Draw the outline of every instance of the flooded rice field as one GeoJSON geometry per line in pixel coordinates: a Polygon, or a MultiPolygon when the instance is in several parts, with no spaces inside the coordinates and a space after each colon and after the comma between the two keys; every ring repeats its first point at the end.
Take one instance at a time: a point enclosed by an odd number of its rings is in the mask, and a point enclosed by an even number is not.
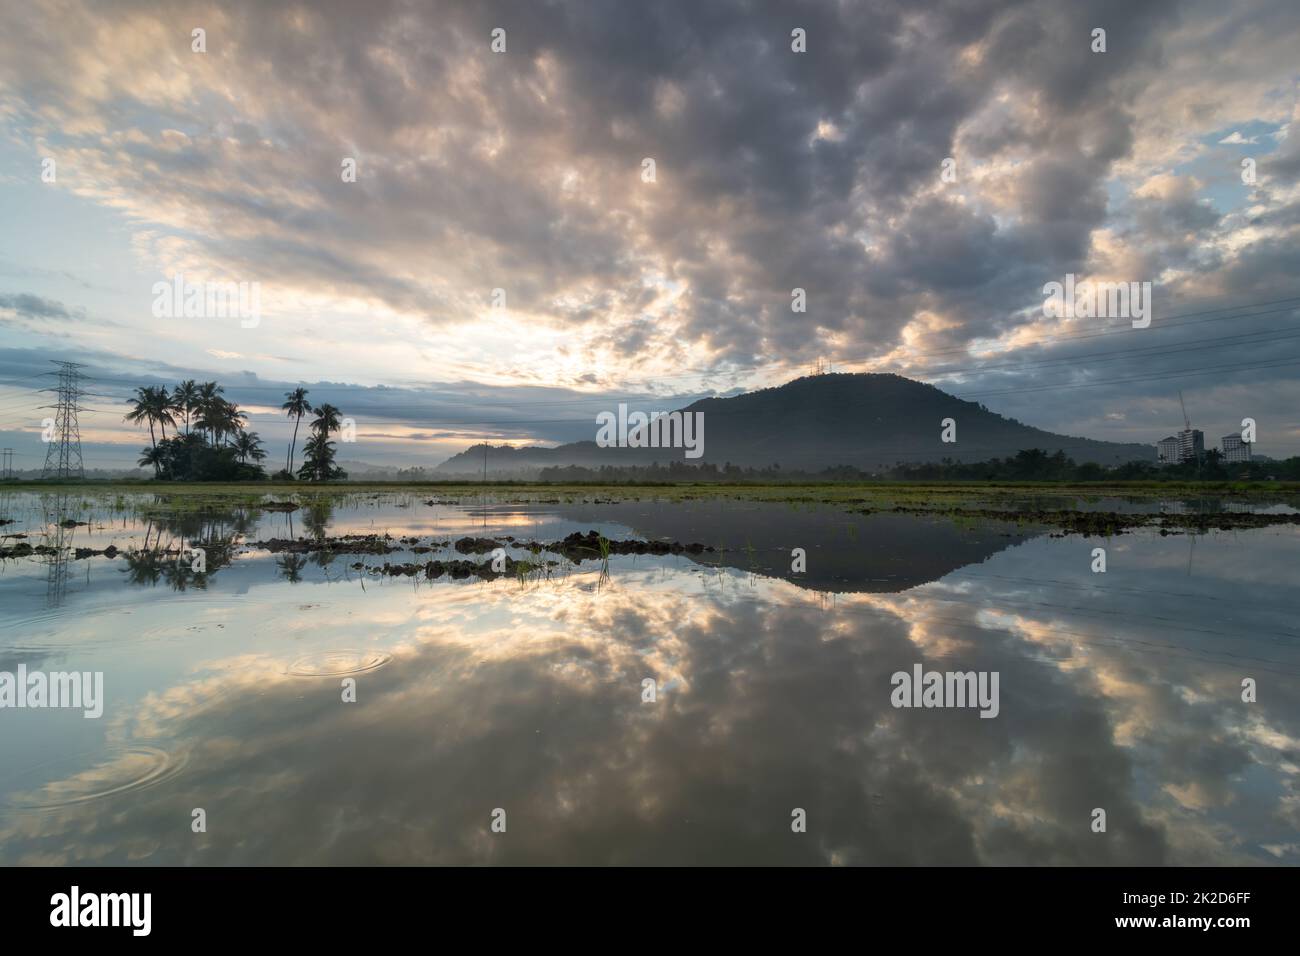
{"type": "Polygon", "coordinates": [[[427,492],[315,494],[188,507],[147,494],[0,495],[0,864],[1294,864],[1300,861],[1300,535],[1295,509],[1282,503],[1082,501],[1073,511],[1109,515],[1109,523],[1073,526],[1044,498],[981,503],[966,514],[819,502],[486,495],[443,498],[427,492]],[[978,701],[922,692],[929,672],[980,674],[978,701]]]}

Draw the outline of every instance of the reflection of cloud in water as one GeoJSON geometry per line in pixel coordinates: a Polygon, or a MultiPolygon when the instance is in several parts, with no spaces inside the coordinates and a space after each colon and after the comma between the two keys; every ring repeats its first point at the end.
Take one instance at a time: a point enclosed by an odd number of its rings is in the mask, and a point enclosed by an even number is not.
{"type": "MultiPolygon", "coordinates": [[[[11,792],[0,811],[54,810],[75,806],[135,791],[156,784],[180,771],[183,763],[158,748],[138,744],[127,748],[111,748],[117,752],[106,755],[81,755],[52,763],[53,768],[64,767],[68,764],[89,764],[62,777],[44,781],[18,778],[18,788],[11,792]]],[[[32,769],[24,777],[31,778],[50,775],[51,764],[32,769]]]]}
{"type": "MultiPolygon", "coordinates": [[[[1104,595],[1092,578],[1071,578],[1060,557],[1086,544],[1039,539],[998,555],[997,564],[898,594],[846,594],[827,607],[796,585],[732,572],[702,573],[615,560],[613,586],[595,591],[589,574],[522,588],[511,580],[442,587],[331,590],[333,608],[276,622],[278,650],[230,653],[217,644],[191,675],[144,695],[110,724],[118,745],[157,739],[188,758],[183,773],[145,791],[50,812],[0,817],[0,858],[7,862],[292,863],[1176,863],[1295,862],[1300,809],[1296,796],[1300,661],[1292,648],[1271,638],[1286,591],[1255,595],[1231,640],[1212,641],[1200,623],[1229,613],[1219,601],[1239,585],[1204,576],[1190,583],[1159,538],[1134,536],[1124,544],[1149,577],[1111,575],[1104,595]],[[889,674],[918,662],[940,669],[995,670],[1001,674],[1001,715],[984,721],[973,711],[893,710],[889,674]],[[393,655],[384,667],[357,676],[358,703],[342,704],[338,679],[293,677],[288,666],[312,650],[362,643],[366,651],[393,655]],[[1198,591],[1205,611],[1181,628],[1172,613],[1198,591]],[[1262,680],[1258,705],[1239,702],[1243,673],[1262,680]],[[641,679],[650,675],[662,689],[656,704],[641,703],[641,679]],[[209,833],[189,833],[190,810],[208,811],[209,833]],[[808,834],[790,833],[792,808],[808,810],[808,834]],[[1094,806],[1107,809],[1109,833],[1088,829],[1094,806]],[[508,812],[507,834],[488,832],[495,806],[508,812]],[[1061,584],[1033,582],[1046,572],[1061,584]]],[[[1255,555],[1278,575],[1294,537],[1257,538],[1255,555]]],[[[283,599],[291,584],[267,586],[283,599]]]]}

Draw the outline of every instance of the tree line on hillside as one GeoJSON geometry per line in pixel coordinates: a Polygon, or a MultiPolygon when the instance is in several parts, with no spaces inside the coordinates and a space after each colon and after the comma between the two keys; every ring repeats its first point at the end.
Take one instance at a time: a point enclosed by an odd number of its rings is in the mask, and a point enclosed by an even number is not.
{"type": "MultiPolygon", "coordinates": [[[[195,481],[230,481],[263,480],[269,477],[260,463],[268,457],[258,433],[246,430],[248,416],[236,404],[223,397],[223,387],[214,382],[198,383],[187,379],[169,390],[166,386],[140,386],[128,403],[131,408],[124,420],[148,427],[152,445],[142,450],[139,465],[153,468],[155,477],[162,480],[195,481]],[[167,427],[174,429],[168,438],[167,427]]],[[[276,480],[300,479],[314,481],[344,479],[347,474],[335,464],[335,446],[329,436],[342,428],[341,410],[326,402],[314,408],[305,389],[298,388],[286,393],[281,409],[294,421],[294,432],[287,452],[285,468],[273,475],[276,480]],[[295,475],[293,465],[301,420],[313,414],[302,450],[303,460],[295,475]]]]}
{"type": "Polygon", "coordinates": [[[1224,462],[1221,451],[1208,450],[1201,461],[1176,464],[1133,462],[1110,467],[1091,462],[1077,463],[1060,451],[1050,454],[1042,449],[1025,449],[1012,456],[977,462],[958,462],[949,458],[933,463],[903,463],[869,472],[846,464],[815,471],[782,469],[779,463],[758,468],[709,463],[695,465],[680,461],[644,466],[559,466],[540,469],[539,482],[618,482],[751,481],[766,482],[907,480],[942,481],[1149,481],[1300,480],[1300,456],[1280,461],[1224,462]]]}

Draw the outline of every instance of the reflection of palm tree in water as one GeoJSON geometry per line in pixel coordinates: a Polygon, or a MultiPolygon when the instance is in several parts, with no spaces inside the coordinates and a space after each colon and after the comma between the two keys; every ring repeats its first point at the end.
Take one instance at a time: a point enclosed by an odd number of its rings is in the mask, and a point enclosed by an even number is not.
{"type": "Polygon", "coordinates": [[[325,549],[315,551],[311,555],[311,561],[318,567],[322,569],[326,569],[337,559],[338,554],[331,550],[325,549]]]}
{"type": "Polygon", "coordinates": [[[329,496],[314,496],[308,500],[304,512],[304,523],[307,531],[313,538],[320,539],[324,538],[329,525],[333,518],[333,504],[329,496]]]}
{"type": "MultiPolygon", "coordinates": [[[[257,508],[235,507],[219,510],[146,514],[143,547],[124,553],[127,581],[133,585],[155,586],[162,581],[176,591],[206,587],[210,576],[232,563],[239,540],[255,528],[262,514],[257,508]],[[196,549],[203,549],[202,571],[195,570],[196,549]]],[[[313,496],[302,509],[306,533],[317,539],[324,539],[335,514],[330,496],[313,496]]],[[[298,582],[310,559],[300,554],[285,554],[275,562],[280,574],[289,582],[298,582]]],[[[339,556],[326,549],[314,552],[310,561],[324,569],[339,556]]],[[[293,540],[293,520],[291,512],[288,516],[289,536],[293,540]]],[[[160,497],[155,503],[166,504],[160,497]]],[[[55,527],[62,534],[65,529],[55,527]]]]}
{"type": "Polygon", "coordinates": [[[209,577],[232,562],[237,538],[246,533],[256,522],[257,514],[248,508],[231,508],[227,510],[148,515],[142,548],[125,554],[129,583],[154,586],[162,579],[174,590],[183,591],[189,588],[206,588],[209,577]],[[203,559],[198,563],[196,549],[202,549],[203,559]]]}
{"type": "Polygon", "coordinates": [[[282,577],[291,583],[297,583],[301,581],[301,571],[306,567],[307,559],[300,554],[288,553],[277,559],[276,564],[282,577]]]}
{"type": "MultiPolygon", "coordinates": [[[[208,509],[190,512],[156,514],[147,516],[149,528],[158,527],[159,532],[155,546],[161,541],[162,531],[167,531],[173,536],[192,541],[228,541],[239,535],[246,535],[256,524],[261,512],[247,507],[234,507],[221,510],[208,509]]],[[[145,548],[149,548],[149,534],[147,530],[145,548]]]]}
{"type": "MultiPolygon", "coordinates": [[[[334,516],[334,503],[331,496],[319,495],[308,499],[302,514],[306,533],[319,542],[324,540],[334,516]]],[[[323,547],[311,552],[311,562],[322,569],[326,569],[338,557],[331,549],[323,547]]],[[[285,570],[282,562],[282,572],[287,579],[295,582],[301,580],[299,573],[307,564],[307,559],[300,557],[291,577],[285,570]]]]}
{"type": "Polygon", "coordinates": [[[192,587],[201,589],[206,588],[209,577],[232,562],[234,545],[233,539],[212,539],[192,542],[185,548],[156,548],[132,551],[125,554],[127,581],[132,584],[155,586],[163,579],[173,590],[182,591],[192,587]],[[201,571],[195,568],[196,558],[195,547],[204,551],[201,571]]]}

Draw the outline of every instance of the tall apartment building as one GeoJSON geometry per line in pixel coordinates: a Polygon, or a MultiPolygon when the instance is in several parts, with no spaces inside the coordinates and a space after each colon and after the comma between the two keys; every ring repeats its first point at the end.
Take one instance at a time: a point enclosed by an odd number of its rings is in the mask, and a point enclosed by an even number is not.
{"type": "Polygon", "coordinates": [[[1251,444],[1242,440],[1240,433],[1229,434],[1221,438],[1223,456],[1225,462],[1251,462],[1251,444]]]}
{"type": "Polygon", "coordinates": [[[1179,461],[1179,445],[1177,437],[1171,436],[1161,440],[1157,443],[1158,455],[1158,462],[1165,464],[1170,464],[1179,461]]]}
{"type": "Polygon", "coordinates": [[[1197,429],[1184,429],[1178,433],[1178,449],[1179,461],[1185,462],[1190,461],[1198,462],[1204,458],[1204,435],[1202,431],[1197,429]]]}

